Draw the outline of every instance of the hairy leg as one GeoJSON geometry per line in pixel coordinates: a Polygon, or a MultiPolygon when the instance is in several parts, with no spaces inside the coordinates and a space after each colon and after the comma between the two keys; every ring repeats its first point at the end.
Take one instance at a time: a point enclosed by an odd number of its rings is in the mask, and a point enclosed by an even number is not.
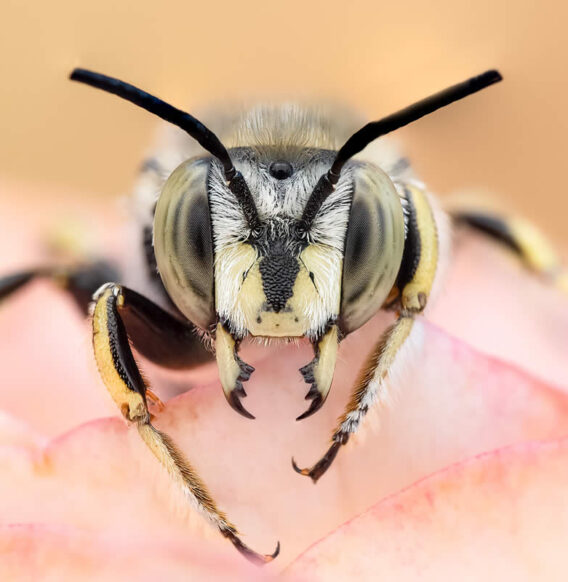
{"type": "Polygon", "coordinates": [[[408,234],[400,272],[391,301],[398,305],[398,320],[385,331],[370,353],[354,387],[350,400],[332,436],[332,443],[323,457],[310,468],[300,469],[293,459],[292,464],[295,471],[310,478],[315,482],[329,469],[340,449],[359,428],[364,417],[372,405],[381,401],[389,371],[396,359],[407,344],[407,340],[412,330],[415,316],[424,310],[434,279],[438,262],[438,238],[436,224],[426,195],[416,187],[408,186],[405,191],[411,219],[408,222],[409,236],[408,234]]]}
{"type": "Polygon", "coordinates": [[[148,387],[134,359],[121,313],[128,308],[127,298],[129,294],[122,286],[112,283],[108,283],[99,289],[95,297],[96,301],[93,316],[93,344],[97,363],[102,379],[112,397],[126,419],[136,425],[139,433],[146,444],[190,502],[215,525],[223,536],[227,537],[244,556],[256,563],[265,563],[270,561],[279,553],[279,545],[272,555],[263,555],[256,553],[243,543],[235,527],[223,512],[219,510],[203,482],[169,436],[158,430],[152,425],[147,405],[147,393],[148,387]]]}

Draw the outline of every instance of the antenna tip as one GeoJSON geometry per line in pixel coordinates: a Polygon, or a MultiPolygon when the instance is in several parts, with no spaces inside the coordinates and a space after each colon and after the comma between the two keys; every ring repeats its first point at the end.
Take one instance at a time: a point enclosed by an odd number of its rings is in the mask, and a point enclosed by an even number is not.
{"type": "Polygon", "coordinates": [[[499,71],[495,69],[491,69],[483,73],[477,77],[477,81],[486,86],[502,81],[503,77],[499,71]]]}
{"type": "Polygon", "coordinates": [[[82,68],[74,68],[69,75],[69,79],[73,81],[77,81],[85,83],[92,79],[93,79],[99,75],[89,70],[82,68]]]}

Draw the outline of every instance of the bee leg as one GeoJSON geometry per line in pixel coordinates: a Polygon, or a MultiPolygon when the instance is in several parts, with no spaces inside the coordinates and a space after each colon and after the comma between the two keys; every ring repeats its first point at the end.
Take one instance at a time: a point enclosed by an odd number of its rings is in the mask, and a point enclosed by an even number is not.
{"type": "MultiPolygon", "coordinates": [[[[129,330],[129,335],[136,350],[146,358],[164,367],[172,369],[188,369],[213,360],[213,353],[206,348],[192,323],[177,318],[140,294],[123,286],[122,293],[127,299],[121,316],[129,330]]],[[[73,266],[42,267],[24,271],[0,278],[0,302],[33,280],[42,278],[51,280],[59,287],[71,295],[82,312],[87,316],[93,295],[104,283],[119,278],[116,269],[108,263],[101,261],[73,266]]]]}
{"type": "Polygon", "coordinates": [[[38,276],[36,271],[31,270],[16,273],[0,278],[0,301],[5,299],[26,285],[30,281],[38,276]]]}
{"type": "Polygon", "coordinates": [[[271,561],[279,553],[279,544],[274,553],[269,555],[258,554],[245,545],[240,538],[237,529],[217,507],[203,482],[169,436],[155,428],[152,424],[147,406],[148,387],[134,359],[121,313],[127,308],[127,298],[129,294],[124,294],[124,288],[114,283],[108,283],[99,289],[94,297],[95,301],[93,316],[93,345],[98,368],[104,383],[126,419],[136,425],[140,435],[150,450],[166,470],[170,477],[189,499],[247,559],[259,564],[271,561]]]}
{"type": "Polygon", "coordinates": [[[518,217],[507,217],[484,210],[475,210],[462,209],[451,211],[451,216],[457,225],[466,225],[490,237],[511,249],[520,259],[526,267],[565,292],[568,293],[568,272],[563,267],[559,256],[549,241],[541,231],[530,222],[518,217]]]}
{"type": "Polygon", "coordinates": [[[308,364],[300,369],[300,371],[306,383],[311,384],[310,388],[305,398],[312,401],[308,409],[302,414],[295,419],[300,420],[310,416],[320,409],[327,397],[331,386],[336,361],[338,345],[338,326],[332,325],[314,346],[315,356],[313,360],[308,364]]]}
{"type": "Polygon", "coordinates": [[[101,285],[110,280],[115,280],[118,276],[118,272],[110,263],[100,261],[73,266],[49,266],[30,269],[0,278],[0,301],[1,301],[22,288],[31,281],[42,278],[51,280],[71,295],[82,312],[87,314],[89,305],[92,299],[92,295],[101,285]]]}
{"type": "Polygon", "coordinates": [[[436,225],[427,197],[418,187],[408,185],[404,189],[409,215],[407,237],[401,267],[395,286],[400,290],[400,310],[396,322],[385,331],[370,354],[360,373],[345,411],[338,421],[338,425],[332,436],[332,443],[322,458],[310,468],[300,469],[292,458],[292,464],[295,471],[312,479],[314,483],[328,470],[339,452],[340,447],[348,442],[350,435],[356,432],[369,409],[376,402],[381,402],[381,397],[386,390],[385,383],[389,371],[403,347],[413,328],[415,316],[424,310],[434,279],[438,258],[438,239],[436,225]]]}
{"type": "Polygon", "coordinates": [[[165,405],[161,400],[159,397],[151,388],[147,387],[146,390],[146,397],[148,401],[149,401],[161,412],[165,409],[165,405]]]}
{"type": "Polygon", "coordinates": [[[308,476],[316,483],[332,464],[341,446],[347,443],[351,434],[356,432],[363,418],[374,403],[381,400],[381,396],[385,389],[384,382],[399,350],[409,335],[414,322],[414,316],[410,313],[405,313],[400,315],[398,319],[383,335],[369,356],[358,377],[349,403],[344,413],[339,419],[338,426],[332,436],[332,444],[322,458],[310,468],[299,469],[293,458],[292,463],[294,470],[300,474],[308,476]]]}
{"type": "Polygon", "coordinates": [[[171,369],[188,369],[213,360],[213,354],[204,344],[192,323],[177,318],[156,304],[135,291],[121,285],[121,291],[124,298],[124,305],[121,309],[121,316],[128,330],[129,335],[136,350],[146,358],[163,367],[171,369]]]}
{"type": "Polygon", "coordinates": [[[246,397],[246,393],[243,387],[243,382],[248,380],[254,371],[254,367],[247,364],[237,355],[239,344],[222,324],[218,322],[216,330],[216,355],[220,379],[225,397],[232,408],[243,416],[250,419],[256,418],[245,409],[240,400],[242,397],[246,397]]]}

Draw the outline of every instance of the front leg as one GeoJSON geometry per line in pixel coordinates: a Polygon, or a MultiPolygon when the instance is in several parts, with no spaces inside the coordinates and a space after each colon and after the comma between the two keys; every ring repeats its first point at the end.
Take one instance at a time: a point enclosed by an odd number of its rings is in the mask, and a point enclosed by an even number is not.
{"type": "Polygon", "coordinates": [[[341,446],[347,443],[351,434],[356,432],[361,422],[371,406],[380,400],[385,388],[384,383],[396,356],[411,332],[415,317],[409,313],[405,313],[385,332],[369,356],[357,380],[348,405],[345,411],[338,421],[338,425],[332,436],[332,444],[322,458],[310,468],[300,469],[292,459],[293,469],[300,474],[310,477],[314,483],[326,472],[333,462],[341,446]]]}
{"type": "Polygon", "coordinates": [[[332,436],[332,443],[323,457],[310,468],[300,469],[292,458],[292,464],[295,471],[312,479],[314,483],[327,471],[338,454],[340,447],[348,442],[350,435],[356,432],[370,407],[377,402],[381,403],[381,397],[386,389],[385,384],[389,371],[405,345],[414,325],[414,317],[424,310],[435,276],[438,259],[438,240],[436,224],[426,195],[418,188],[407,186],[405,192],[409,217],[407,225],[409,231],[406,240],[402,263],[396,285],[396,299],[400,304],[398,319],[381,337],[370,354],[356,382],[349,402],[343,415],[339,418],[337,427],[332,436]]]}
{"type": "Polygon", "coordinates": [[[146,401],[148,388],[133,357],[125,327],[120,313],[128,308],[127,298],[128,294],[127,290],[118,284],[108,283],[99,289],[95,296],[95,305],[93,315],[93,343],[97,365],[103,380],[112,397],[127,420],[136,424],[139,434],[152,452],[166,470],[171,478],[187,497],[219,530],[248,559],[256,563],[265,563],[271,561],[279,553],[279,545],[272,555],[263,555],[256,553],[243,543],[236,528],[218,508],[203,482],[169,436],[158,430],[152,425],[146,401]]]}

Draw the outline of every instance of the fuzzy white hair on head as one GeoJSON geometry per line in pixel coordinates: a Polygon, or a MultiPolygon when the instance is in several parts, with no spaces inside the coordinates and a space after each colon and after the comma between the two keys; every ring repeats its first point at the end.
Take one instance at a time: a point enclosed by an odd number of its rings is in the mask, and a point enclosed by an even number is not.
{"type": "Polygon", "coordinates": [[[239,146],[259,147],[270,146],[336,150],[361,125],[361,120],[351,111],[335,106],[289,103],[261,104],[243,110],[235,116],[222,133],[230,147],[239,146]]]}

